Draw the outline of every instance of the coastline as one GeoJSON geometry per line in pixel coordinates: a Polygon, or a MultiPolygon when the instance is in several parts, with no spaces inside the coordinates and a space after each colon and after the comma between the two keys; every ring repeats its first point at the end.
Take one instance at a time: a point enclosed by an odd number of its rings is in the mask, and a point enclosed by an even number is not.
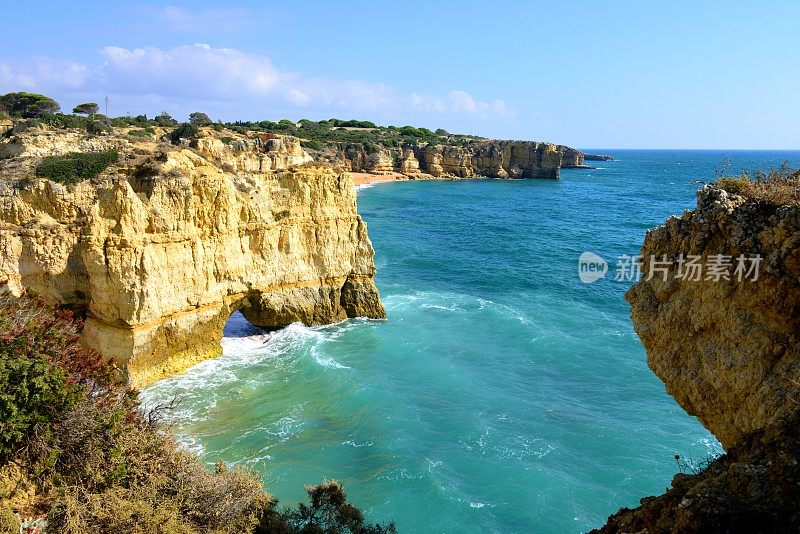
{"type": "Polygon", "coordinates": [[[375,174],[363,172],[353,172],[347,171],[350,175],[356,190],[374,185],[380,183],[399,181],[408,181],[409,177],[398,172],[394,172],[382,174],[375,174]]]}

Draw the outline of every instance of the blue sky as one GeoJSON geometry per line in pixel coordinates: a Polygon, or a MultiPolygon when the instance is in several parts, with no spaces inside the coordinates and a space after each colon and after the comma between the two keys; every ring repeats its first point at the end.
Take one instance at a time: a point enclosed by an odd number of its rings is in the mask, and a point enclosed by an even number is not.
{"type": "Polygon", "coordinates": [[[531,2],[417,2],[203,1],[155,3],[61,0],[5,5],[0,54],[0,93],[16,90],[41,92],[57,99],[66,110],[83,101],[100,101],[109,94],[111,115],[169,112],[180,119],[199,109],[220,120],[358,118],[385,124],[424,126],[491,137],[544,140],[587,148],[800,148],[800,45],[796,39],[800,2],[531,2]]]}

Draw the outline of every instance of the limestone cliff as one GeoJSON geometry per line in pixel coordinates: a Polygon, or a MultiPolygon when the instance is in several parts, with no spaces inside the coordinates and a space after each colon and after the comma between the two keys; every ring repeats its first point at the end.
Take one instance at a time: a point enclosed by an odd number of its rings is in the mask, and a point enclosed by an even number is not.
{"type": "Polygon", "coordinates": [[[711,256],[720,254],[731,257],[730,280],[710,281],[705,273],[697,282],[676,280],[674,269],[665,283],[661,276],[639,282],[628,293],[634,325],[647,351],[650,368],[665,382],[668,392],[691,414],[695,416],[728,447],[734,445],[744,434],[765,426],[785,414],[800,392],[800,215],[797,206],[777,206],[755,201],[709,186],[699,192],[697,210],[669,219],[666,224],[648,233],[642,249],[644,272],[648,272],[650,256],[677,260],[679,254],[701,256],[705,265],[711,256]],[[733,274],[739,255],[762,257],[757,280],[745,279],[739,281],[733,274]]]}
{"type": "Polygon", "coordinates": [[[364,222],[357,213],[355,192],[349,177],[323,167],[295,167],[310,160],[295,138],[244,138],[227,142],[214,138],[201,138],[189,148],[117,135],[94,137],[71,131],[28,131],[0,143],[0,276],[16,294],[29,287],[49,299],[87,312],[83,338],[90,345],[126,364],[131,382],[137,386],[182,370],[200,360],[219,354],[222,327],[233,310],[240,309],[249,322],[272,329],[298,320],[308,324],[328,323],[356,316],[379,318],[386,316],[374,283],[373,251],[364,222]],[[97,178],[69,187],[33,177],[33,169],[42,156],[117,148],[121,160],[97,178]]]}
{"type": "Polygon", "coordinates": [[[410,177],[457,178],[485,177],[506,178],[535,178],[558,179],[561,168],[583,167],[583,153],[566,146],[530,141],[508,141],[486,140],[463,146],[416,144],[407,144],[397,148],[380,148],[361,145],[350,145],[329,155],[330,159],[348,171],[377,173],[398,172],[410,177]]]}
{"type": "Polygon", "coordinates": [[[712,185],[699,191],[697,208],[647,233],[643,248],[643,272],[648,274],[652,258],[674,262],[665,282],[661,273],[632,287],[627,294],[634,326],[646,349],[649,366],[665,384],[668,391],[688,413],[696,416],[725,446],[727,453],[696,474],[678,474],[665,495],[643,499],[642,506],[634,510],[623,509],[612,517],[601,532],[796,532],[800,525],[800,369],[800,209],[796,203],[784,203],[733,194],[712,185]],[[699,280],[676,278],[680,254],[701,256],[701,264],[715,263],[714,256],[731,257],[728,280],[704,273],[699,280]],[[740,278],[735,272],[738,257],[761,258],[757,273],[740,278]]]}

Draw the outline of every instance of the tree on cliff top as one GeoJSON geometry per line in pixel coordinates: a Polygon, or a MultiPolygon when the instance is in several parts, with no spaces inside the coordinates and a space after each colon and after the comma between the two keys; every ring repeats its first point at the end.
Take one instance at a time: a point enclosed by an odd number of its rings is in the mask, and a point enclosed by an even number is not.
{"type": "Polygon", "coordinates": [[[199,126],[208,126],[213,122],[208,115],[202,112],[194,112],[189,115],[189,123],[199,126]]]}
{"type": "Polygon", "coordinates": [[[98,113],[99,107],[97,103],[90,102],[88,103],[83,103],[78,105],[73,108],[73,113],[85,115],[92,116],[98,113]]]}
{"type": "Polygon", "coordinates": [[[60,105],[54,100],[44,95],[24,92],[13,92],[0,96],[0,107],[12,116],[20,118],[38,118],[56,112],[60,110],[60,105]]]}
{"type": "Polygon", "coordinates": [[[162,111],[155,119],[155,121],[158,125],[163,127],[166,126],[171,126],[179,124],[167,111],[162,111]]]}

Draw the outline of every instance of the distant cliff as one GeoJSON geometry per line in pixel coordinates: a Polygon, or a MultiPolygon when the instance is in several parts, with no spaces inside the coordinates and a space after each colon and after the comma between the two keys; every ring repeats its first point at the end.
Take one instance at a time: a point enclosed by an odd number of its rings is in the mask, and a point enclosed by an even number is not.
{"type": "Polygon", "coordinates": [[[678,403],[717,436],[728,452],[697,474],[677,474],[669,491],[662,496],[643,499],[640,509],[623,510],[611,517],[603,532],[797,532],[800,527],[800,304],[800,207],[797,201],[800,175],[756,186],[740,180],[728,181],[728,190],[708,185],[698,193],[697,208],[647,233],[643,248],[643,272],[649,273],[651,258],[673,261],[665,281],[660,272],[650,280],[642,279],[627,292],[634,326],[647,351],[648,363],[678,403]],[[697,280],[676,278],[680,255],[701,257],[700,264],[707,265],[709,261],[728,265],[725,276],[703,273],[697,280]],[[740,257],[746,259],[744,277],[736,272],[740,257]],[[745,193],[760,190],[758,196],[745,193]]]}
{"type": "Polygon", "coordinates": [[[366,144],[351,144],[343,148],[333,145],[320,152],[310,151],[318,159],[338,165],[349,171],[378,173],[397,172],[413,178],[469,178],[474,177],[559,179],[560,168],[578,168],[583,166],[583,153],[567,146],[531,141],[513,141],[483,140],[463,146],[437,144],[406,144],[397,148],[379,148],[366,144]]]}
{"type": "Polygon", "coordinates": [[[609,155],[597,154],[583,154],[584,161],[612,161],[613,157],[609,155]]]}
{"type": "Polygon", "coordinates": [[[357,212],[354,188],[348,175],[313,165],[296,138],[276,136],[219,140],[211,135],[177,145],[116,134],[96,137],[73,131],[34,129],[13,135],[0,143],[0,280],[7,280],[14,294],[30,288],[52,302],[67,305],[87,314],[83,337],[89,345],[127,365],[131,382],[137,386],[182,370],[204,358],[219,355],[223,324],[237,308],[255,325],[274,329],[298,321],[308,324],[329,323],[356,316],[379,318],[386,316],[374,283],[373,249],[364,222],[357,212]],[[34,176],[34,169],[44,156],[107,150],[117,150],[120,161],[93,179],[68,186],[34,176]]]}

